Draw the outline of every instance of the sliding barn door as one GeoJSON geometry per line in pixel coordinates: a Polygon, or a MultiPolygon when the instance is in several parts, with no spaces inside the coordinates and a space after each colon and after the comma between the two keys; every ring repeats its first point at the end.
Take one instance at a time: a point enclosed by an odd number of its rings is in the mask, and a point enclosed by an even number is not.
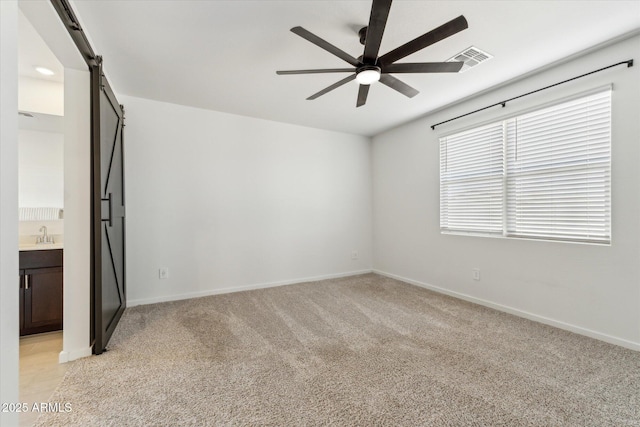
{"type": "Polygon", "coordinates": [[[101,66],[91,67],[92,141],[92,158],[93,240],[93,314],[92,324],[93,352],[98,355],[104,351],[126,307],[125,287],[125,219],[123,137],[124,115],[123,108],[117,101],[114,94],[102,72],[101,66]]]}

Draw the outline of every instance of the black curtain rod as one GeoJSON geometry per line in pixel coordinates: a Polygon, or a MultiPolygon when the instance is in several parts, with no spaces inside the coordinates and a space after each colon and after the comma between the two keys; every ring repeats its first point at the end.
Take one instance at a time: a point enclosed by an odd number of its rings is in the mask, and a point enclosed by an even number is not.
{"type": "Polygon", "coordinates": [[[634,60],[630,59],[631,60],[624,61],[601,68],[575,77],[551,85],[523,94],[476,110],[470,112],[432,125],[430,129],[434,130],[438,126],[461,118],[499,105],[505,108],[506,103],[538,92],[572,81],[576,80],[580,78],[612,68],[626,63],[628,68],[633,66],[634,60]]]}

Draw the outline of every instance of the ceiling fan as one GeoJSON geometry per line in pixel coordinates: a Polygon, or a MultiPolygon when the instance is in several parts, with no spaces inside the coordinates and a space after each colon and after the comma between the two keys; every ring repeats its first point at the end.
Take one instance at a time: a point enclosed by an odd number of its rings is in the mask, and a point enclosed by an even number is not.
{"type": "Polygon", "coordinates": [[[355,79],[360,84],[356,107],[360,107],[365,104],[371,83],[378,81],[410,98],[416,96],[420,92],[390,74],[399,73],[433,73],[458,72],[463,66],[462,62],[399,63],[397,61],[450,36],[468,28],[468,23],[462,15],[424,34],[381,56],[378,55],[392,0],[373,0],[372,8],[368,27],[363,28],[359,31],[360,43],[364,45],[364,54],[357,59],[342,50],[300,26],[292,28],[292,32],[349,63],[354,68],[343,68],[276,71],[278,75],[326,73],[354,73],[347,77],[310,96],[306,100],[313,100],[355,79]]]}

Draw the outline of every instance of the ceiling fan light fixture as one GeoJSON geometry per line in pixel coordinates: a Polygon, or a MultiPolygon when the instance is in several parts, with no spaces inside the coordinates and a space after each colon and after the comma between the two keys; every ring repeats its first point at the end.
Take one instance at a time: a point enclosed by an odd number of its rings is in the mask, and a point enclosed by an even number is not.
{"type": "Polygon", "coordinates": [[[357,70],[356,79],[359,84],[366,85],[370,85],[380,80],[381,72],[380,67],[374,66],[363,66],[357,70]]]}

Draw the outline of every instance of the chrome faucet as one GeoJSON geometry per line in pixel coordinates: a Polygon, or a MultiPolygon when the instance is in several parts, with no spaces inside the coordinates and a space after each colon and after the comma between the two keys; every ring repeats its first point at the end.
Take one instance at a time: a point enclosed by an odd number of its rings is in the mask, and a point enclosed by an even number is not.
{"type": "Polygon", "coordinates": [[[44,234],[42,236],[38,236],[36,240],[36,244],[50,244],[54,243],[53,237],[52,236],[48,236],[47,231],[47,227],[43,225],[43,226],[38,230],[44,234]]]}

